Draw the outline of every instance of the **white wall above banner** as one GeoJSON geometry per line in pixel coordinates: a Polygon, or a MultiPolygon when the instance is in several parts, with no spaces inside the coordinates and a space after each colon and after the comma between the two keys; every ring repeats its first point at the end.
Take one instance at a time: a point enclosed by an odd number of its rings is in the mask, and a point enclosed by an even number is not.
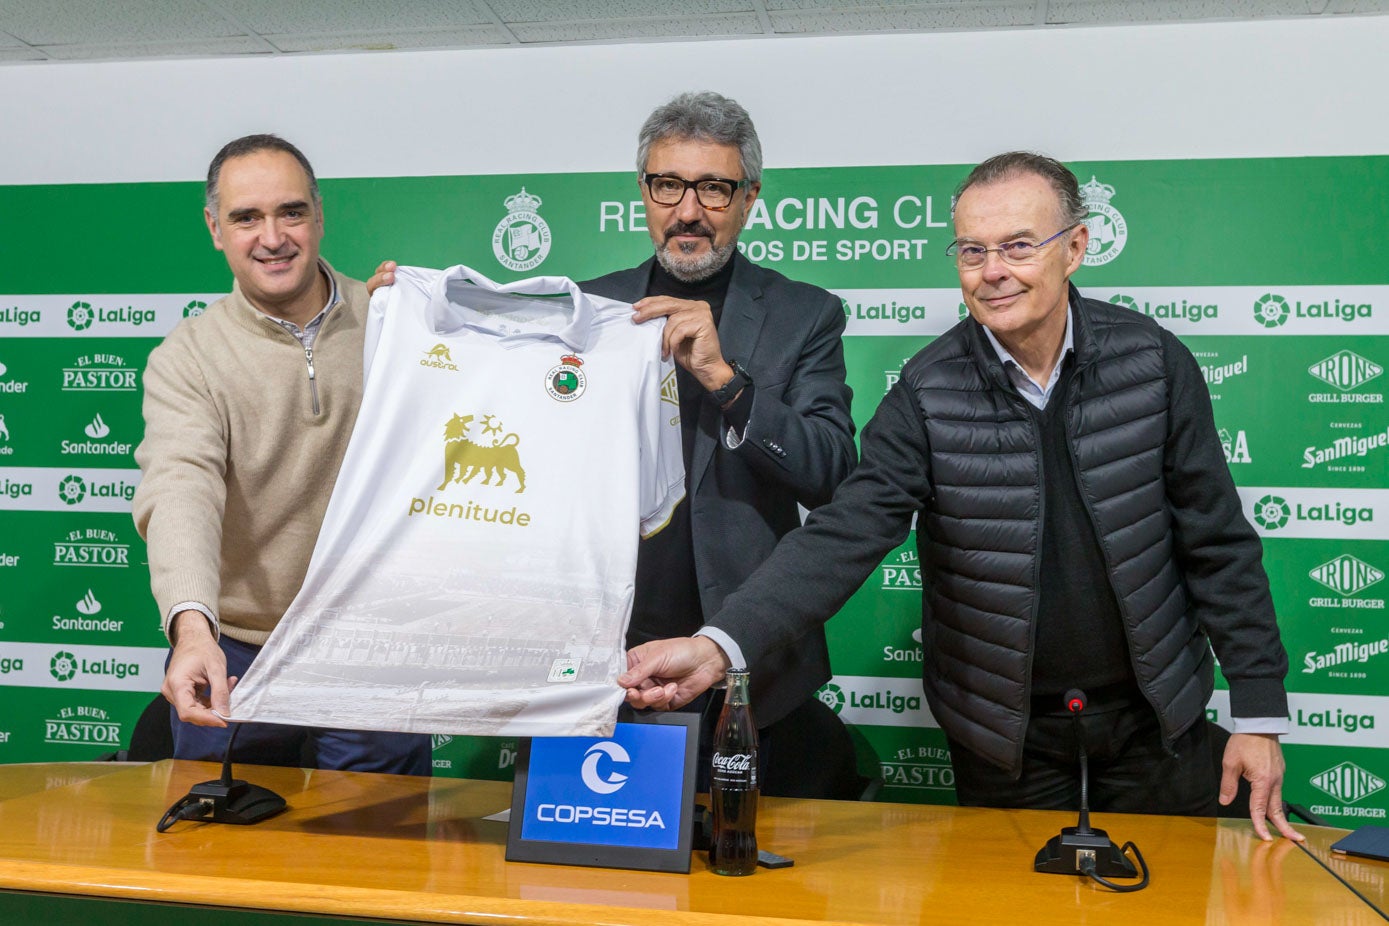
{"type": "Polygon", "coordinates": [[[714,89],[739,99],[754,115],[772,167],[975,162],[998,151],[1023,147],[1073,159],[1083,133],[1085,157],[1104,159],[1381,154],[1389,151],[1389,120],[1349,116],[1380,111],[1380,89],[1389,83],[1389,16],[1341,19],[836,37],[756,41],[721,41],[201,60],[13,65],[0,69],[0,124],[23,128],[17,143],[0,147],[0,184],[192,180],[226,139],[261,130],[281,133],[311,153],[323,177],[606,171],[630,166],[636,129],[652,107],[682,90],[714,89]]]}

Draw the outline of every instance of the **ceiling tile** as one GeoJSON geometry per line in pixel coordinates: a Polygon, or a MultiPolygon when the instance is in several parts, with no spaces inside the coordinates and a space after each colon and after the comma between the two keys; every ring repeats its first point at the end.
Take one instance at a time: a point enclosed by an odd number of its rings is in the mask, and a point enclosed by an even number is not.
{"type": "Polygon", "coordinates": [[[73,60],[177,57],[212,57],[226,55],[270,54],[271,50],[261,39],[246,37],[230,37],[222,39],[152,43],[98,43],[40,46],[44,52],[58,59],[73,60]]]}
{"type": "Polygon", "coordinates": [[[520,41],[527,43],[614,40],[668,37],[701,38],[757,34],[763,31],[756,14],[748,14],[683,18],[679,17],[598,21],[543,23],[513,23],[508,26],[520,41]]]}
{"type": "Polygon", "coordinates": [[[266,36],[267,40],[284,52],[359,51],[387,51],[395,49],[452,48],[513,44],[505,29],[490,25],[467,29],[433,30],[414,32],[398,32],[394,31],[352,35],[333,35],[319,34],[266,36]]]}
{"type": "Polygon", "coordinates": [[[835,11],[773,12],[768,14],[776,33],[813,33],[918,31],[1008,27],[1032,25],[1035,16],[1033,0],[1016,0],[1012,2],[950,6],[938,5],[934,8],[918,7],[872,11],[839,12],[835,11]]]}
{"type": "Polygon", "coordinates": [[[282,0],[209,0],[210,5],[225,12],[250,29],[263,34],[335,34],[355,32],[424,29],[445,29],[493,22],[471,3],[454,0],[334,0],[330,2],[286,2],[282,0]]]}
{"type": "Polygon", "coordinates": [[[1049,0],[1047,20],[1048,24],[1150,22],[1157,21],[1175,22],[1208,19],[1246,19],[1268,17],[1319,14],[1327,4],[1327,0],[1138,0],[1049,0]]]}
{"type": "Polygon", "coordinates": [[[144,43],[171,40],[193,40],[245,34],[228,20],[195,0],[123,0],[119,3],[108,0],[69,0],[59,3],[36,0],[0,0],[0,31],[6,31],[33,45],[72,44],[87,42],[112,43],[126,41],[144,43]]]}
{"type": "Polygon", "coordinates": [[[653,17],[690,17],[754,11],[755,7],[749,0],[577,0],[573,2],[558,3],[541,0],[485,0],[488,6],[506,23],[535,23],[565,21],[605,20],[653,17]]]}
{"type": "Polygon", "coordinates": [[[40,51],[22,45],[15,47],[0,47],[0,62],[16,62],[45,60],[45,55],[40,51]]]}

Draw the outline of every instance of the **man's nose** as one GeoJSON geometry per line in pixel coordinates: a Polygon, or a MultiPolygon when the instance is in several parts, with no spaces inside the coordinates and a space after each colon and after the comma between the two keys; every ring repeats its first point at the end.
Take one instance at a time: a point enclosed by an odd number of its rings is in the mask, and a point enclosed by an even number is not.
{"type": "Polygon", "coordinates": [[[273,216],[268,218],[261,224],[260,241],[261,245],[269,250],[277,250],[284,242],[285,236],[279,220],[273,216]]]}
{"type": "Polygon", "coordinates": [[[988,249],[984,255],[984,263],[981,269],[983,277],[988,280],[999,280],[1008,277],[1011,273],[1011,266],[1002,258],[1002,252],[996,249],[988,249]]]}
{"type": "Polygon", "coordinates": [[[699,221],[703,218],[704,210],[697,197],[693,188],[687,188],[679,203],[675,206],[675,215],[681,222],[690,223],[699,221]]]}

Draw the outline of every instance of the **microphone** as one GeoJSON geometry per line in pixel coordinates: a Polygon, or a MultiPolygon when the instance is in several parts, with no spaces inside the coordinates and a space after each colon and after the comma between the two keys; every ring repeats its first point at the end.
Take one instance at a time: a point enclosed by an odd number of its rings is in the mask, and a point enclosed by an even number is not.
{"type": "Polygon", "coordinates": [[[232,747],[241,724],[236,723],[231,726],[220,778],[195,784],[186,795],[169,808],[156,826],[158,832],[164,832],[180,820],[204,819],[214,822],[242,825],[252,824],[283,811],[287,805],[283,798],[266,788],[233,777],[231,757],[232,747]]]}
{"type": "Polygon", "coordinates": [[[1064,708],[1071,714],[1079,755],[1080,771],[1080,807],[1077,827],[1063,827],[1060,834],[1051,838],[1036,855],[1033,869],[1038,872],[1087,876],[1115,890],[1128,891],[1140,889],[1148,884],[1147,868],[1135,845],[1134,850],[1143,868],[1143,881],[1136,885],[1113,885],[1103,879],[1113,877],[1137,878],[1138,872],[1119,847],[1109,839],[1106,831],[1090,827],[1088,800],[1088,759],[1079,717],[1089,703],[1083,691],[1074,688],[1067,691],[1063,697],[1064,708]]]}

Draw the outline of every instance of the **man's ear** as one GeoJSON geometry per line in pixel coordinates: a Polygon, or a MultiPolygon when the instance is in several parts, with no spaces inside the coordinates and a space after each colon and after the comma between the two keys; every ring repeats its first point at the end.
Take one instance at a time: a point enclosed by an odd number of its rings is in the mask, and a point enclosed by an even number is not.
{"type": "Polygon", "coordinates": [[[210,209],[204,208],[204,216],[207,227],[215,248],[219,251],[224,250],[217,219],[210,209]]]}

